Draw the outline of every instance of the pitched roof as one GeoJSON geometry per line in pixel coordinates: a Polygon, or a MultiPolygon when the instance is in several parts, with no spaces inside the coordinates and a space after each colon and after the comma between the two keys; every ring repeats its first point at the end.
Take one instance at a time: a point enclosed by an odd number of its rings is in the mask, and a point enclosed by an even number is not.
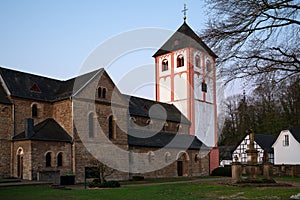
{"type": "Polygon", "coordinates": [[[274,152],[273,151],[272,146],[276,140],[276,139],[273,135],[267,134],[255,134],[254,136],[254,140],[264,151],[265,149],[270,153],[274,152]]]}
{"type": "Polygon", "coordinates": [[[49,118],[34,126],[33,131],[33,133],[27,136],[26,137],[25,131],[13,137],[14,142],[15,141],[24,140],[28,140],[47,141],[51,141],[68,142],[72,142],[72,138],[53,118],[49,118]]]}
{"type": "Polygon", "coordinates": [[[217,56],[201,39],[188,25],[187,25],[185,21],[180,28],[167,40],[164,44],[153,56],[154,57],[171,52],[177,50],[187,47],[192,47],[197,49],[201,49],[205,50],[208,54],[216,58],[217,56]]]}
{"type": "Polygon", "coordinates": [[[220,146],[218,147],[219,151],[219,154],[220,160],[232,160],[232,154],[235,149],[235,146],[220,146]]]}
{"type": "Polygon", "coordinates": [[[151,113],[151,117],[154,118],[159,119],[176,122],[187,124],[188,124],[192,123],[177,109],[175,105],[156,101],[128,95],[124,95],[124,96],[129,102],[129,107],[128,111],[131,116],[138,116],[150,118],[149,112],[152,106],[156,105],[160,106],[155,108],[158,110],[155,110],[156,112],[151,113]],[[160,108],[164,108],[162,109],[160,111],[160,108]]]}
{"type": "Polygon", "coordinates": [[[8,97],[1,83],[0,84],[0,103],[7,104],[11,104],[11,102],[8,97]]]}
{"type": "Polygon", "coordinates": [[[296,140],[300,143],[300,126],[292,126],[294,127],[289,127],[288,129],[296,140]]]}
{"type": "MultiPolygon", "coordinates": [[[[73,91],[77,91],[79,89],[93,77],[100,70],[96,70],[76,77],[65,81],[53,79],[41,76],[9,69],[4,68],[0,66],[0,74],[12,96],[23,98],[50,102],[59,100],[70,97],[73,93],[73,91]],[[74,88],[75,79],[76,81],[76,87],[74,88]]],[[[100,69],[101,72],[104,69],[100,69]]]]}
{"type": "Polygon", "coordinates": [[[128,145],[132,146],[149,147],[161,148],[166,147],[170,148],[191,149],[209,149],[206,145],[201,142],[197,137],[185,134],[180,134],[163,132],[159,132],[157,133],[149,130],[149,131],[142,130],[136,129],[129,129],[128,132],[128,145]]]}

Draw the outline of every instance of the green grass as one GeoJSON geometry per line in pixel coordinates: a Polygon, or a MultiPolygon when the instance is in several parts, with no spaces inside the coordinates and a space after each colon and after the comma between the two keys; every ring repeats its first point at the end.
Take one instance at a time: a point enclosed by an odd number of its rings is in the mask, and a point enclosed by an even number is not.
{"type": "Polygon", "coordinates": [[[0,183],[5,183],[16,182],[20,182],[21,180],[20,179],[12,178],[2,178],[4,179],[0,179],[0,183]]]}
{"type": "Polygon", "coordinates": [[[300,192],[299,187],[275,188],[255,188],[251,187],[249,188],[221,185],[211,181],[207,182],[191,183],[181,183],[173,185],[172,184],[147,186],[136,186],[111,189],[89,190],[63,190],[53,189],[47,186],[28,186],[6,187],[0,188],[0,199],[11,200],[11,199],[26,200],[38,199],[49,200],[72,199],[78,200],[83,199],[89,200],[92,199],[102,199],[107,200],[111,199],[116,200],[120,199],[125,200],[150,200],[155,199],[164,200],[183,199],[181,200],[208,199],[287,199],[292,195],[298,194],[300,192]]]}
{"type": "MultiPolygon", "coordinates": [[[[196,180],[200,178],[198,177],[178,177],[174,178],[170,178],[148,179],[143,180],[139,181],[121,181],[120,184],[123,185],[140,184],[158,183],[171,182],[176,182],[187,181],[196,180]]],[[[208,178],[216,178],[214,177],[201,177],[201,179],[208,178]]]]}

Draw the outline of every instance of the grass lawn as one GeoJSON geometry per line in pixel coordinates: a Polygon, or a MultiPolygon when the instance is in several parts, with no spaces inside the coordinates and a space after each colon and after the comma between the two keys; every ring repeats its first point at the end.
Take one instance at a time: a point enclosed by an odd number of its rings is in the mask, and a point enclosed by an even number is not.
{"type": "Polygon", "coordinates": [[[0,187],[0,199],[10,200],[11,199],[37,199],[48,200],[71,199],[101,199],[108,200],[110,199],[115,200],[119,199],[126,200],[148,200],[156,199],[160,200],[185,199],[192,199],[190,200],[199,199],[289,199],[290,196],[300,193],[300,188],[298,187],[267,188],[241,187],[237,187],[222,185],[211,181],[205,182],[172,184],[147,186],[136,186],[111,189],[87,190],[63,190],[53,189],[48,186],[27,186],[5,187],[0,187]]]}

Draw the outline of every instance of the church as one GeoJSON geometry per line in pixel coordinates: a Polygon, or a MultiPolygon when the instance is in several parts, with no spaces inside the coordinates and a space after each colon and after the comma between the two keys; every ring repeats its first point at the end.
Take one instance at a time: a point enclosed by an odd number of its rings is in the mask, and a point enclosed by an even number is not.
{"type": "Polygon", "coordinates": [[[187,176],[208,176],[214,168],[218,167],[217,132],[216,75],[215,54],[198,36],[188,25],[185,21],[153,56],[155,61],[156,100],[150,100],[121,93],[108,74],[103,68],[84,74],[68,80],[59,80],[0,67],[0,148],[1,152],[0,169],[0,177],[16,177],[21,179],[47,181],[54,181],[57,177],[71,174],[75,176],[76,183],[83,183],[87,170],[97,167],[100,163],[114,171],[106,178],[118,180],[128,180],[137,175],[147,178],[157,178],[187,176]]]}

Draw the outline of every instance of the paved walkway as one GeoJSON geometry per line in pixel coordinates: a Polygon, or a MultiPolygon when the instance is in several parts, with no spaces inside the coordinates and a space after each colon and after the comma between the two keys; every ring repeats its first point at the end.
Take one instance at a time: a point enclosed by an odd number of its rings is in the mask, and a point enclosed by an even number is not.
{"type": "Polygon", "coordinates": [[[0,183],[0,187],[18,186],[34,185],[46,185],[53,184],[49,182],[37,181],[22,180],[20,181],[12,182],[0,183]]]}

